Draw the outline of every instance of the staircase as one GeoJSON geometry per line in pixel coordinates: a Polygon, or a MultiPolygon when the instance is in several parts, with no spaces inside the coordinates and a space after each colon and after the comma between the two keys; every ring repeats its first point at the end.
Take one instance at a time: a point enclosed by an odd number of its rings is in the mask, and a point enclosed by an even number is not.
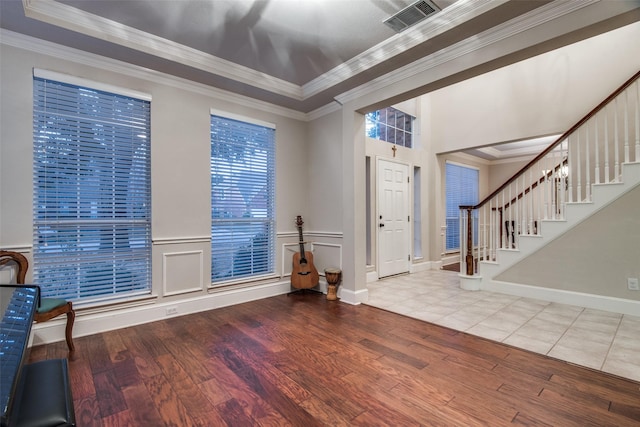
{"type": "MultiPolygon", "coordinates": [[[[561,237],[570,233],[586,220],[626,195],[634,198],[632,206],[637,206],[628,215],[640,218],[640,201],[633,190],[640,185],[640,71],[631,78],[532,161],[479,204],[475,206],[461,206],[461,288],[471,290],[486,290],[637,315],[640,315],[640,293],[623,292],[619,286],[611,290],[581,289],[578,284],[548,286],[531,284],[528,277],[520,278],[513,274],[513,269],[561,237]]],[[[640,275],[640,267],[636,267],[631,274],[640,275]]]]}

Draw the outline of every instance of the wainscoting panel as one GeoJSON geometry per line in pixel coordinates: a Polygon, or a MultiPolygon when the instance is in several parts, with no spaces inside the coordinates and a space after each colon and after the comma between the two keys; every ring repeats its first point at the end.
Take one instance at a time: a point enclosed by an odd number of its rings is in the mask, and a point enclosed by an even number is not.
{"type": "Polygon", "coordinates": [[[1,267],[0,268],[0,283],[7,284],[16,283],[16,268],[12,265],[5,265],[1,267]]]}
{"type": "Polygon", "coordinates": [[[192,250],[194,251],[168,252],[163,254],[163,275],[162,279],[163,287],[163,295],[167,296],[204,290],[203,269],[204,271],[203,262],[204,257],[202,250],[192,250]]]}
{"type": "MultiPolygon", "coordinates": [[[[299,243],[286,243],[282,245],[282,256],[281,277],[291,276],[292,271],[292,262],[294,254],[299,251],[299,243]]],[[[310,249],[305,246],[306,251],[310,249]]]]}
{"type": "Polygon", "coordinates": [[[324,275],[325,268],[338,268],[342,269],[342,245],[338,244],[318,242],[313,242],[314,256],[314,263],[320,274],[324,275]]]}
{"type": "MultiPolygon", "coordinates": [[[[14,262],[10,262],[0,267],[0,283],[5,284],[15,284],[17,276],[17,266],[14,262]]],[[[32,265],[31,246],[22,245],[24,246],[19,246],[6,247],[0,246],[0,250],[11,251],[20,253],[26,257],[29,263],[29,268],[27,271],[26,283],[32,283],[32,265]]]]}
{"type": "MultiPolygon", "coordinates": [[[[313,252],[314,261],[314,265],[321,276],[324,276],[324,269],[329,267],[342,268],[342,244],[315,242],[305,243],[305,250],[313,252]]],[[[290,276],[292,271],[292,263],[293,255],[300,250],[299,243],[286,243],[282,245],[282,277],[290,276]]]]}

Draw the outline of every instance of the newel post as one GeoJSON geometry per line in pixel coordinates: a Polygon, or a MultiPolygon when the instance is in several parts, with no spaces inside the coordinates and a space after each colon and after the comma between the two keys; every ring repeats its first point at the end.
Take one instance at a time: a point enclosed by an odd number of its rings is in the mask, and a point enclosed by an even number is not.
{"type": "Polygon", "coordinates": [[[473,239],[472,232],[473,234],[472,221],[472,209],[469,207],[467,207],[467,233],[466,256],[466,275],[470,276],[474,275],[474,262],[472,250],[472,245],[473,239]]]}

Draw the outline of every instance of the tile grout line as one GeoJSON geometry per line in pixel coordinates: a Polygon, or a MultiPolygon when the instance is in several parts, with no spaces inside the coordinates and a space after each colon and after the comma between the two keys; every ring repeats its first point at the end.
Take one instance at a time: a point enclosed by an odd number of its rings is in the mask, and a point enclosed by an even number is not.
{"type": "MultiPolygon", "coordinates": [[[[516,332],[520,330],[533,319],[540,313],[543,311],[546,306],[543,306],[527,320],[517,328],[501,341],[502,342],[504,343],[507,339],[514,335],[516,332]]],[[[509,305],[510,306],[514,304],[519,301],[523,301],[523,297],[519,298],[509,305]]]]}
{"type": "Polygon", "coordinates": [[[562,339],[573,325],[575,324],[577,320],[583,313],[585,309],[584,307],[580,307],[581,309],[579,313],[568,326],[567,326],[565,330],[551,347],[549,350],[546,354],[547,356],[551,352],[562,339]]]}
{"type": "Polygon", "coordinates": [[[613,335],[603,361],[600,367],[600,371],[604,371],[604,367],[606,363],[616,338],[621,325],[625,315],[621,315],[619,320],[615,331],[613,335]]]}

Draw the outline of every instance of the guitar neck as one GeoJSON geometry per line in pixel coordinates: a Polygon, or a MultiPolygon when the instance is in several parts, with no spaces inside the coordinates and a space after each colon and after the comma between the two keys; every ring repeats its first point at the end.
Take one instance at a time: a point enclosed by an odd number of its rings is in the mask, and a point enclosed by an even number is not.
{"type": "Polygon", "coordinates": [[[298,227],[299,235],[299,247],[300,255],[303,259],[304,257],[304,253],[305,253],[303,236],[302,231],[302,227],[298,227]]]}

